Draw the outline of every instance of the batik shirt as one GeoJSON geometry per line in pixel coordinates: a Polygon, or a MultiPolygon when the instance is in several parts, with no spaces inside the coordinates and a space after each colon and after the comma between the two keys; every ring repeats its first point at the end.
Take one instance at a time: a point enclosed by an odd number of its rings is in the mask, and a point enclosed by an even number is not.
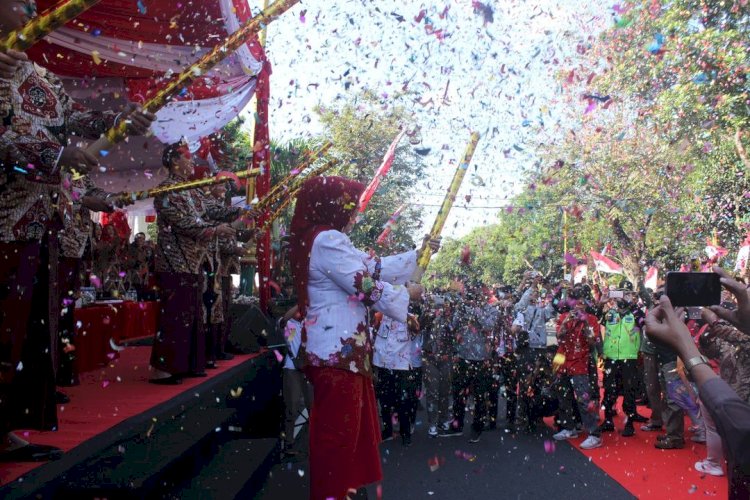
{"type": "MultiPolygon", "coordinates": [[[[154,207],[157,214],[157,222],[158,232],[155,268],[157,272],[200,274],[204,262],[213,263],[213,254],[217,251],[215,232],[217,227],[222,223],[231,221],[238,217],[240,209],[236,207],[226,207],[209,201],[202,191],[195,189],[159,195],[154,198],[154,207]]],[[[160,186],[169,185],[186,180],[171,174],[160,186]]]]}
{"type": "Polygon", "coordinates": [[[112,111],[103,113],[92,111],[76,103],[66,94],[60,81],[41,67],[29,62],[21,62],[13,80],[0,79],[0,182],[0,241],[40,241],[57,213],[61,218],[65,205],[61,200],[62,178],[58,161],[63,148],[72,135],[93,139],[97,138],[115,123],[116,114],[112,111]]]}
{"type": "Polygon", "coordinates": [[[343,369],[368,376],[372,376],[372,342],[367,309],[371,307],[387,316],[401,322],[406,323],[409,300],[407,289],[401,285],[392,285],[387,278],[401,279],[413,257],[403,255],[381,259],[383,281],[374,279],[368,265],[373,265],[372,258],[354,247],[348,236],[336,230],[322,231],[316,238],[312,246],[310,257],[308,288],[309,304],[305,321],[306,340],[304,347],[307,363],[313,366],[325,366],[343,369]],[[401,277],[385,270],[395,268],[397,262],[405,262],[401,277]]]}
{"type": "Polygon", "coordinates": [[[81,258],[83,255],[92,235],[93,223],[91,217],[91,211],[82,204],[82,198],[87,197],[93,197],[104,199],[109,193],[97,187],[88,176],[78,176],[66,175],[63,181],[63,188],[69,188],[64,190],[64,200],[67,204],[63,214],[63,220],[64,230],[61,235],[61,241],[62,256],[70,258],[81,258]]]}
{"type": "Polygon", "coordinates": [[[719,323],[711,328],[713,336],[707,337],[701,337],[701,348],[707,356],[719,360],[720,375],[722,379],[726,381],[743,401],[750,403],[750,335],[746,335],[730,325],[719,323]]]}

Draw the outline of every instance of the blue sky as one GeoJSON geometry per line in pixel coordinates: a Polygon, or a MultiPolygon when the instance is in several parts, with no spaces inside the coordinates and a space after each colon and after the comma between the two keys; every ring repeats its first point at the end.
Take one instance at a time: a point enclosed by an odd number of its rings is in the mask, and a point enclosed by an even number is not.
{"type": "MultiPolygon", "coordinates": [[[[559,100],[559,86],[554,77],[560,71],[575,66],[576,50],[612,22],[613,2],[564,0],[486,1],[493,13],[475,11],[470,0],[434,2],[349,0],[330,2],[310,2],[298,5],[269,26],[267,53],[273,65],[271,119],[271,137],[282,140],[319,134],[322,130],[313,110],[316,105],[336,104],[367,88],[382,96],[386,106],[408,81],[408,89],[417,93],[398,102],[411,111],[420,127],[418,147],[432,148],[425,158],[428,168],[426,181],[416,189],[415,203],[424,205],[424,225],[429,227],[473,129],[483,134],[456,204],[443,234],[458,238],[478,226],[491,223],[510,197],[522,188],[521,173],[538,162],[534,151],[541,137],[550,137],[566,128],[561,119],[568,103],[559,100]]],[[[581,100],[581,114],[587,105],[581,100]]]]}

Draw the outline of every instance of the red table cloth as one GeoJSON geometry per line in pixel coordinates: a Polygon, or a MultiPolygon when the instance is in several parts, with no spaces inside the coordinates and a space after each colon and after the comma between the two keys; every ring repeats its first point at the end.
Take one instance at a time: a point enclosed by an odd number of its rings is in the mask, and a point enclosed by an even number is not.
{"type": "Polygon", "coordinates": [[[76,361],[75,368],[78,373],[93,370],[105,364],[118,355],[112,344],[116,345],[126,340],[154,336],[157,330],[159,309],[157,302],[138,302],[126,301],[121,303],[107,304],[96,304],[76,309],[74,315],[76,324],[74,345],[76,349],[75,357],[76,361]]]}

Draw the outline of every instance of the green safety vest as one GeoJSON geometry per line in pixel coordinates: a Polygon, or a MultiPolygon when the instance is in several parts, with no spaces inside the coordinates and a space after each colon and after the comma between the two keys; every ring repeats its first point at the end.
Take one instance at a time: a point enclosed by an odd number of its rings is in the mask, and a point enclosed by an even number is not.
{"type": "Polygon", "coordinates": [[[637,359],[641,341],[640,331],[636,330],[635,319],[631,312],[622,317],[617,313],[608,313],[606,317],[605,332],[603,343],[603,355],[605,359],[620,360],[637,359]]]}

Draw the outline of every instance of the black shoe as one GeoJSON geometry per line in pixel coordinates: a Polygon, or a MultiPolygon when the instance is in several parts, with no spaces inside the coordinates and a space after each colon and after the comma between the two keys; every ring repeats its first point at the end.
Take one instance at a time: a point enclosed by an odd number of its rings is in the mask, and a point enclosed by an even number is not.
{"type": "Polygon", "coordinates": [[[391,429],[387,429],[387,428],[382,431],[381,436],[381,442],[385,442],[393,440],[393,430],[391,429]]]}
{"type": "Polygon", "coordinates": [[[628,419],[633,422],[643,423],[646,423],[650,420],[648,418],[636,413],[631,417],[628,419]]]}
{"type": "Polygon", "coordinates": [[[0,453],[0,462],[36,462],[54,460],[59,459],[63,453],[61,449],[55,447],[44,445],[29,444],[20,448],[7,452],[0,453]]]}
{"type": "Polygon", "coordinates": [[[412,443],[411,436],[409,435],[404,435],[401,437],[402,441],[402,445],[405,447],[410,447],[412,443]]]}
{"type": "Polygon", "coordinates": [[[597,429],[598,433],[607,432],[613,432],[615,429],[613,422],[609,420],[605,420],[597,429]]]}
{"type": "Polygon", "coordinates": [[[227,353],[221,353],[217,355],[217,360],[224,361],[233,360],[235,356],[233,354],[227,353]]]}
{"type": "Polygon", "coordinates": [[[449,437],[462,436],[463,434],[463,430],[454,428],[451,427],[451,428],[447,430],[443,430],[439,432],[438,437],[449,437]]]}
{"type": "Polygon", "coordinates": [[[623,437],[633,437],[635,434],[634,428],[632,424],[627,424],[621,433],[622,438],[623,437]]]}
{"type": "Polygon", "coordinates": [[[481,432],[479,431],[472,430],[471,433],[470,440],[469,438],[469,443],[476,443],[480,441],[481,436],[481,432]]]}
{"type": "Polygon", "coordinates": [[[159,385],[178,385],[182,383],[182,378],[177,376],[173,375],[172,376],[163,378],[159,378],[149,379],[148,383],[159,385]]]}
{"type": "Polygon", "coordinates": [[[202,378],[207,377],[207,373],[205,372],[191,372],[186,375],[189,378],[202,378]]]}
{"type": "Polygon", "coordinates": [[[70,398],[64,393],[60,391],[56,391],[55,394],[55,400],[56,404],[66,404],[70,403],[70,398]]]}
{"type": "Polygon", "coordinates": [[[206,369],[217,369],[217,366],[215,362],[213,361],[211,361],[206,363],[206,369]]]}

